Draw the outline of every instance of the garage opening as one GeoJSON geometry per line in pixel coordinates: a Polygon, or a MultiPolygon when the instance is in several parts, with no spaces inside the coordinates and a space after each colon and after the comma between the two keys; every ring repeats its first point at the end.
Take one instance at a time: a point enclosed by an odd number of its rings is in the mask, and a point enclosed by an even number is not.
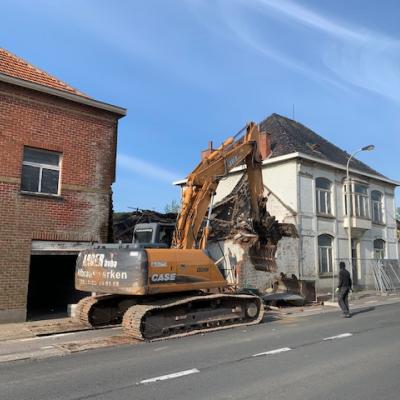
{"type": "Polygon", "coordinates": [[[68,313],[68,304],[72,304],[77,302],[88,293],[75,290],[74,285],[74,280],[75,266],[77,255],[32,255],[31,258],[29,280],[27,306],[27,320],[33,320],[67,317],[68,313]]]}

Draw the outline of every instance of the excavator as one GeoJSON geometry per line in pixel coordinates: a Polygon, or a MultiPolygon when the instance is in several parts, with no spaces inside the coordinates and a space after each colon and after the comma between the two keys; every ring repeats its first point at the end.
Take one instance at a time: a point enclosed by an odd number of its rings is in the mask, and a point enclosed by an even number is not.
{"type": "MultiPolygon", "coordinates": [[[[229,286],[222,272],[206,251],[214,195],[219,181],[235,168],[245,163],[249,184],[253,226],[261,245],[266,245],[266,236],[271,217],[266,211],[262,177],[259,126],[252,121],[236,135],[225,140],[220,147],[209,152],[189,175],[182,191],[181,207],[172,235],[172,242],[169,247],[159,239],[158,224],[142,225],[136,228],[136,237],[141,239],[131,243],[101,244],[81,252],[76,261],[75,286],[79,290],[93,293],[82,299],[76,306],[75,316],[81,322],[92,327],[121,323],[125,334],[140,340],[154,340],[228,328],[259,323],[262,319],[264,310],[261,298],[249,292],[242,292],[229,286]],[[245,130],[244,136],[237,138],[245,130]],[[158,239],[154,239],[157,230],[158,239]]],[[[172,228],[167,226],[170,233],[172,228]]]]}

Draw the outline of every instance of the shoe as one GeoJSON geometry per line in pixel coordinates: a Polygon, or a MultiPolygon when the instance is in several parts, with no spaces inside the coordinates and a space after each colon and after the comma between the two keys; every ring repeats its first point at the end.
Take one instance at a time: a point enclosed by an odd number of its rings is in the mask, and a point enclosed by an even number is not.
{"type": "Polygon", "coordinates": [[[346,315],[345,313],[345,318],[350,318],[351,316],[348,312],[346,315]]]}

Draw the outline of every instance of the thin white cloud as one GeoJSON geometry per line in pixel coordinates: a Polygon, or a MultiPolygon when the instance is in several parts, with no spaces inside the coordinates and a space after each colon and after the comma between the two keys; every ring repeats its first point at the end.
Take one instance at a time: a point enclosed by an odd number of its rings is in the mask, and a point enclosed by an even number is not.
{"type": "Polygon", "coordinates": [[[132,171],[133,172],[138,175],[152,179],[172,184],[172,182],[178,179],[179,175],[162,167],[153,164],[135,157],[122,154],[118,154],[117,159],[117,164],[120,168],[132,171]]]}
{"type": "MultiPolygon", "coordinates": [[[[397,70],[400,63],[400,41],[387,35],[357,26],[342,23],[292,1],[284,0],[255,0],[251,1],[237,0],[236,4],[253,10],[259,15],[265,15],[270,18],[283,17],[288,21],[304,25],[325,35],[308,44],[306,42],[302,44],[315,54],[315,58],[307,62],[300,62],[298,57],[289,55],[292,49],[285,48],[285,52],[273,49],[274,37],[270,36],[264,40],[255,33],[255,29],[238,18],[227,22],[234,32],[259,52],[289,68],[302,73],[312,79],[324,81],[346,90],[356,86],[375,93],[400,103],[400,75],[397,70]]],[[[232,7],[233,2],[223,2],[228,7],[232,7]]]]}
{"type": "Polygon", "coordinates": [[[322,31],[342,38],[348,40],[365,41],[366,39],[367,32],[363,32],[348,28],[311,10],[291,1],[281,0],[277,1],[267,0],[256,0],[256,2],[272,9],[304,24],[322,31]]]}
{"type": "Polygon", "coordinates": [[[277,1],[271,0],[254,0],[259,4],[264,5],[286,16],[303,24],[347,41],[372,44],[370,42],[385,43],[388,45],[399,45],[400,43],[398,39],[362,27],[345,24],[317,13],[310,9],[288,0],[281,0],[277,1]]]}

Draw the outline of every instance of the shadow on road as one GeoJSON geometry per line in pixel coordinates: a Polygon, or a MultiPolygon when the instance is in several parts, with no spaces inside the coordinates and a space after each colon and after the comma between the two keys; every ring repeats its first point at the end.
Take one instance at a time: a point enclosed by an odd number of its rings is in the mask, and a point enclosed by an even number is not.
{"type": "Polygon", "coordinates": [[[354,311],[351,312],[351,316],[355,316],[355,315],[371,311],[375,310],[375,307],[365,307],[367,308],[358,309],[354,311]]]}

